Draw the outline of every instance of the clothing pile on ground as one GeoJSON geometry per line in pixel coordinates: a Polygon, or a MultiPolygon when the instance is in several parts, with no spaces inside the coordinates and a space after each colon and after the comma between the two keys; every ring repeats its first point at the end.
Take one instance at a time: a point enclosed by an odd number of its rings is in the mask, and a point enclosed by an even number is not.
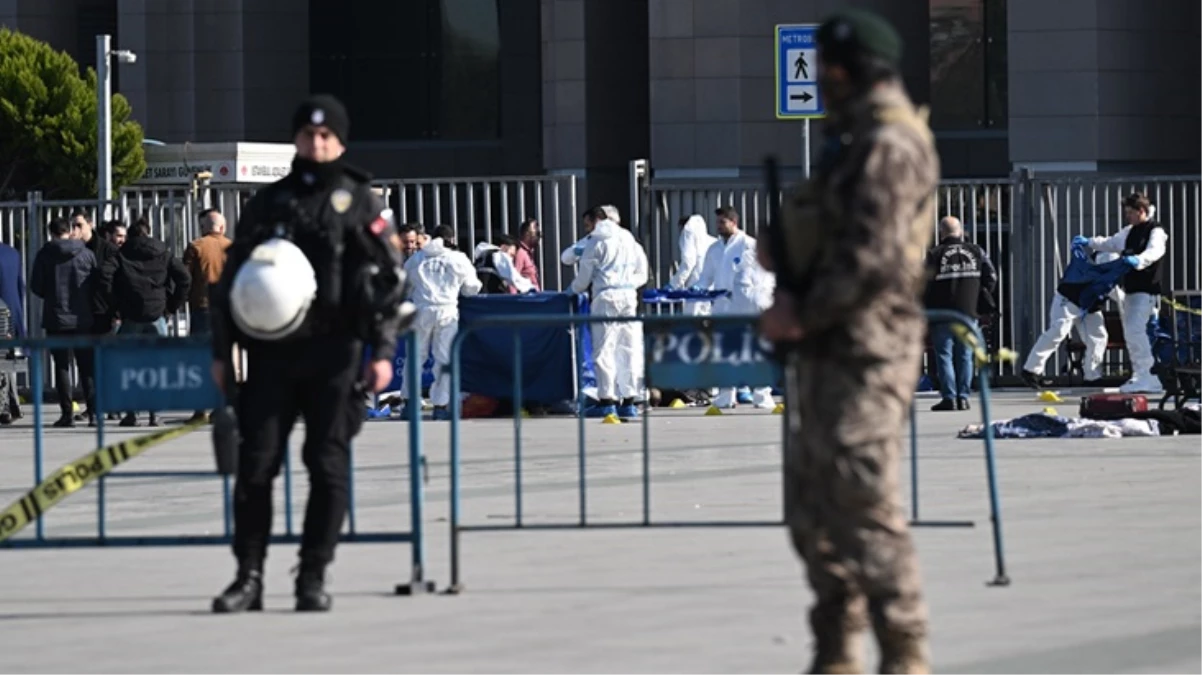
{"type": "MultiPolygon", "coordinates": [[[[1105,421],[1065,417],[1043,413],[1034,413],[1011,419],[992,422],[994,439],[1047,438],[1105,438],[1159,436],[1159,424],[1154,420],[1140,420],[1128,419],[1105,421]]],[[[959,438],[984,438],[984,426],[980,424],[966,426],[959,434],[959,438]]]]}
{"type": "MultiPolygon", "coordinates": [[[[1186,434],[1195,435],[1200,433],[1198,404],[1189,404],[1176,411],[1151,410],[1134,414],[1127,418],[1106,421],[1083,418],[1072,418],[1044,413],[1034,413],[1007,420],[999,420],[992,423],[992,435],[996,439],[1047,438],[1101,438],[1144,437],[1186,434]]],[[[964,427],[957,436],[964,439],[979,439],[984,437],[984,425],[973,424],[964,427]]]]}

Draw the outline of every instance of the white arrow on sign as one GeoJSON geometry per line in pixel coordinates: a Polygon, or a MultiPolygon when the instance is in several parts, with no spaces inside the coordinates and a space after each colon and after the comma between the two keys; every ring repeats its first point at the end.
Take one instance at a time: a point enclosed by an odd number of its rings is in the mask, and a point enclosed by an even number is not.
{"type": "Polygon", "coordinates": [[[801,84],[786,86],[786,96],[785,107],[786,111],[794,113],[817,112],[819,107],[817,85],[811,84],[801,84]]]}

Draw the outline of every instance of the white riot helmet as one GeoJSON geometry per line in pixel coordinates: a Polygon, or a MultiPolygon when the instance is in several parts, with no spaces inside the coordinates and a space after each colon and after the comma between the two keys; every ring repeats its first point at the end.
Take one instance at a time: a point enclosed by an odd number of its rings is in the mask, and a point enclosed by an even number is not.
{"type": "Polygon", "coordinates": [[[295,332],[303,323],[316,296],[317,286],[315,272],[306,256],[296,245],[285,239],[273,238],[257,246],[235,275],[230,292],[230,307],[232,318],[238,329],[251,338],[267,341],[281,340],[295,332]]]}

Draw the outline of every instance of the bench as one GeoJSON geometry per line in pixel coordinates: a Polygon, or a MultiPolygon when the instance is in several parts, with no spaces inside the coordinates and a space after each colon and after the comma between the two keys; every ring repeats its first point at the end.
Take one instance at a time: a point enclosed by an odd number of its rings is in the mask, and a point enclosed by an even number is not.
{"type": "MultiPolygon", "coordinates": [[[[1113,310],[1104,310],[1103,315],[1104,325],[1107,332],[1107,339],[1106,350],[1122,350],[1124,354],[1124,364],[1129,363],[1126,354],[1126,346],[1120,312],[1113,310]]],[[[1070,376],[1077,376],[1084,383],[1083,363],[1086,347],[1074,330],[1066,344],[1068,355],[1069,364],[1068,368],[1070,376]]]]}

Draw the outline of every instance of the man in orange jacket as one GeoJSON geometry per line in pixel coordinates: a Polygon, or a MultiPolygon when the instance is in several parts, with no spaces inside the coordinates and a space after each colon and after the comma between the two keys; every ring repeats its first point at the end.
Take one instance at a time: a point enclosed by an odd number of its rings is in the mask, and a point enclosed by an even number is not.
{"type": "MultiPolygon", "coordinates": [[[[216,207],[202,210],[198,217],[201,236],[190,243],[182,259],[192,278],[188,301],[189,305],[189,335],[206,335],[210,333],[209,288],[220,279],[226,260],[227,251],[232,241],[225,235],[226,219],[216,207]]],[[[207,414],[203,411],[196,411],[192,420],[197,420],[207,414]]]]}

